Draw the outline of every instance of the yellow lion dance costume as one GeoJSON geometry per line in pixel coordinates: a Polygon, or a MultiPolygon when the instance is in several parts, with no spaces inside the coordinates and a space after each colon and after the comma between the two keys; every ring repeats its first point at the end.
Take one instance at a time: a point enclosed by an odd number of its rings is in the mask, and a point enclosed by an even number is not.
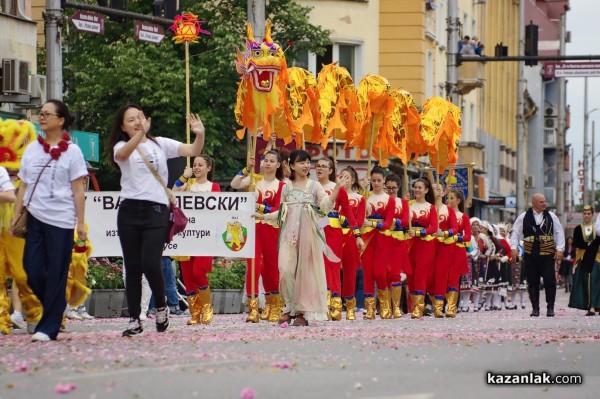
{"type": "MultiPolygon", "coordinates": [[[[10,300],[7,293],[7,278],[12,277],[18,289],[18,294],[23,307],[23,311],[28,323],[37,323],[41,317],[42,311],[42,306],[27,284],[27,276],[24,270],[22,261],[25,241],[23,239],[14,237],[9,234],[9,227],[13,216],[14,204],[0,204],[0,333],[9,335],[12,324],[9,311],[10,305],[10,300]]],[[[31,122],[23,120],[4,120],[0,119],[0,165],[6,168],[11,176],[15,176],[14,185],[18,188],[20,181],[16,180],[16,174],[20,167],[22,154],[29,143],[36,141],[35,128],[31,122]]]]}

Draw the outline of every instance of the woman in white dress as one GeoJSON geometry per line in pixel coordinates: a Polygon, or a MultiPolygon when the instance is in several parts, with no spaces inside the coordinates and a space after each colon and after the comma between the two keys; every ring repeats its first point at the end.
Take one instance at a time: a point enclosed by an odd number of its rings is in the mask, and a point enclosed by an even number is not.
{"type": "Polygon", "coordinates": [[[335,262],[340,260],[327,248],[323,228],[327,224],[322,222],[323,218],[333,207],[340,188],[348,177],[339,178],[332,192],[329,196],[319,183],[308,178],[311,166],[309,153],[303,150],[295,150],[290,154],[291,182],[284,185],[279,211],[268,214],[255,214],[258,219],[277,219],[280,225],[278,262],[280,277],[280,291],[285,303],[280,323],[288,323],[295,317],[294,326],[307,326],[309,320],[327,320],[327,285],[324,264],[323,254],[335,262]]]}

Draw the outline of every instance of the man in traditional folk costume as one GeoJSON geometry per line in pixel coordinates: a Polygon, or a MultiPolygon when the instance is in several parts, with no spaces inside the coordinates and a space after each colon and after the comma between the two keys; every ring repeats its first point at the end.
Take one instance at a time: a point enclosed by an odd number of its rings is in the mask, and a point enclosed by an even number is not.
{"type": "Polygon", "coordinates": [[[532,198],[532,207],[518,217],[513,226],[513,233],[510,243],[513,261],[517,258],[519,241],[523,238],[524,252],[524,259],[527,275],[528,290],[533,309],[530,316],[539,318],[540,312],[539,306],[540,278],[543,278],[547,305],[547,317],[553,317],[556,292],[556,284],[555,263],[562,261],[565,244],[563,229],[559,220],[555,214],[546,210],[547,204],[545,196],[541,194],[534,194],[532,198]]]}

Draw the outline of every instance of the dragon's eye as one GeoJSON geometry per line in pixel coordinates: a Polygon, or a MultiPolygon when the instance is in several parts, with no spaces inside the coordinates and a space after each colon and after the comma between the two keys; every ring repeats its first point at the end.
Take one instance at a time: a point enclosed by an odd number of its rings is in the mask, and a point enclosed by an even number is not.
{"type": "Polygon", "coordinates": [[[261,54],[261,50],[255,50],[254,49],[253,54],[255,57],[259,57],[261,54]]]}
{"type": "Polygon", "coordinates": [[[271,50],[270,53],[270,55],[274,57],[277,56],[277,51],[275,50],[271,50]]]}

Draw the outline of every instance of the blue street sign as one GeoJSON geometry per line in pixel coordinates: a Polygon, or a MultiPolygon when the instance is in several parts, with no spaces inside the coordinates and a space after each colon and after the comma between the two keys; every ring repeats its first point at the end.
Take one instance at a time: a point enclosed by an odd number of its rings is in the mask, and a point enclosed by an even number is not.
{"type": "MultiPolygon", "coordinates": [[[[99,162],[99,133],[88,132],[76,130],[71,130],[69,133],[71,137],[72,142],[80,147],[86,161],[99,162]]],[[[38,123],[34,123],[35,128],[38,135],[45,136],[38,123]]]]}
{"type": "Polygon", "coordinates": [[[84,156],[85,160],[95,162],[99,162],[99,134],[97,133],[87,132],[75,130],[71,130],[69,134],[71,135],[72,142],[80,147],[84,156]]]}

